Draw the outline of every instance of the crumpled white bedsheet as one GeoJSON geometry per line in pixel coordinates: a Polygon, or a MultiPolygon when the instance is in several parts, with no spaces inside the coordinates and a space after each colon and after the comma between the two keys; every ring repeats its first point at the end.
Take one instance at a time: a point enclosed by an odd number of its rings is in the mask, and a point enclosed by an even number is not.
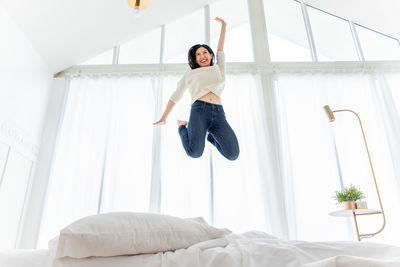
{"type": "Polygon", "coordinates": [[[14,250],[10,250],[0,251],[0,267],[45,267],[52,266],[53,259],[49,250],[45,249],[36,250],[28,249],[16,249],[14,250]]]}
{"type": "MultiPolygon", "coordinates": [[[[21,254],[21,263],[6,257],[7,253],[0,253],[0,267],[101,267],[224,267],[254,267],[258,266],[269,267],[348,267],[400,267],[400,247],[372,242],[351,242],[347,241],[313,242],[286,240],[276,238],[263,232],[253,231],[242,234],[233,234],[226,237],[202,242],[185,249],[181,249],[171,252],[130,256],[106,257],[95,257],[84,259],[73,259],[69,258],[54,260],[54,250],[40,251],[32,251],[30,255],[25,251],[21,254]],[[34,258],[36,263],[32,262],[34,258]],[[25,257],[24,264],[22,262],[25,257]]],[[[14,252],[14,256],[19,253],[14,252]]]]}

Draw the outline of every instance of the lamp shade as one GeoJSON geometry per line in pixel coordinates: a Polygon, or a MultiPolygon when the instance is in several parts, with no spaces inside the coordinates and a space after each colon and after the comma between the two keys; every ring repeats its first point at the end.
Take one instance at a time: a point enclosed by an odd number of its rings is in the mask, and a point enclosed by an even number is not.
{"type": "Polygon", "coordinates": [[[329,105],[326,105],[323,107],[328,118],[330,122],[333,122],[335,119],[335,117],[331,109],[330,109],[329,105]]]}

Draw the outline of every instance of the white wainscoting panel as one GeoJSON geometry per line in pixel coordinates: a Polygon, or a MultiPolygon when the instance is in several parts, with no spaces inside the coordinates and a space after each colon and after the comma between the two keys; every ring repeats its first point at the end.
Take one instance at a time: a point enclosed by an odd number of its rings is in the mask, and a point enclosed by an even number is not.
{"type": "Polygon", "coordinates": [[[1,192],[1,187],[4,175],[4,173],[5,167],[7,163],[8,155],[10,147],[6,144],[2,142],[0,142],[0,190],[1,192]]]}
{"type": "Polygon", "coordinates": [[[14,248],[19,234],[21,219],[23,214],[27,192],[29,188],[33,162],[25,156],[15,150],[11,149],[8,154],[7,164],[6,165],[3,172],[3,178],[0,190],[0,249],[5,249],[14,248]]]}

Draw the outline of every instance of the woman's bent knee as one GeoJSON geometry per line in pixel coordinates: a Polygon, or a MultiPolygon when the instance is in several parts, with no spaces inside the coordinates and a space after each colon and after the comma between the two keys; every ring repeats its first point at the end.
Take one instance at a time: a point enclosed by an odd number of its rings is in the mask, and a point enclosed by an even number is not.
{"type": "Polygon", "coordinates": [[[231,161],[233,161],[237,159],[239,155],[240,154],[239,149],[235,151],[226,155],[226,158],[231,161]]]}
{"type": "Polygon", "coordinates": [[[204,151],[186,151],[187,155],[192,158],[198,158],[202,156],[203,152],[204,151]]]}
{"type": "Polygon", "coordinates": [[[195,146],[197,145],[190,147],[189,148],[185,150],[187,155],[190,157],[194,158],[198,158],[202,156],[204,149],[204,145],[202,146],[195,146]]]}

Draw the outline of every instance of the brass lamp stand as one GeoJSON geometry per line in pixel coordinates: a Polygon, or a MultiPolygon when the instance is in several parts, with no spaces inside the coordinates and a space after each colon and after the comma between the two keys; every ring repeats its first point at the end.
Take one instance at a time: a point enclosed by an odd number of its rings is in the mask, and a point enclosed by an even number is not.
{"type": "Polygon", "coordinates": [[[365,146],[369,161],[372,174],[374,181],[377,194],[380,206],[380,210],[351,210],[350,214],[345,211],[333,212],[329,215],[338,216],[348,216],[352,214],[354,219],[357,235],[358,241],[361,241],[362,238],[368,237],[372,237],[379,233],[384,229],[386,222],[384,211],[375,175],[368,147],[363,128],[359,115],[355,112],[347,109],[337,110],[332,111],[328,104],[323,107],[330,122],[332,122],[336,119],[333,113],[338,112],[350,112],[354,114],[357,118],[359,122],[365,146]],[[359,232],[357,220],[357,216],[364,215],[372,215],[375,214],[382,214],[383,220],[383,224],[379,231],[372,233],[364,234],[360,234],[359,232]]]}

